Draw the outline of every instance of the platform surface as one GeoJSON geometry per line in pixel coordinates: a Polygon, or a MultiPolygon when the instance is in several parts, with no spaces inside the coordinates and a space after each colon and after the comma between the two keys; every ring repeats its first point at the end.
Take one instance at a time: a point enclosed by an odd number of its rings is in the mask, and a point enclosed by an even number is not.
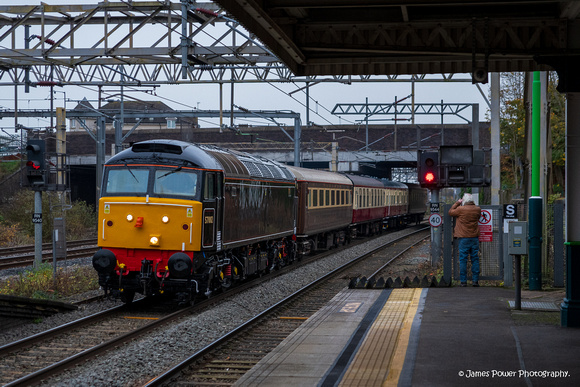
{"type": "Polygon", "coordinates": [[[377,290],[346,289],[333,298],[326,306],[316,313],[238,381],[237,386],[471,386],[547,386],[580,385],[580,329],[559,327],[545,323],[541,313],[559,313],[555,312],[514,312],[510,307],[514,290],[491,287],[471,288],[452,287],[446,288],[377,290]],[[524,319],[514,318],[514,313],[523,313],[524,319]],[[525,313],[535,313],[531,318],[525,313]]]}

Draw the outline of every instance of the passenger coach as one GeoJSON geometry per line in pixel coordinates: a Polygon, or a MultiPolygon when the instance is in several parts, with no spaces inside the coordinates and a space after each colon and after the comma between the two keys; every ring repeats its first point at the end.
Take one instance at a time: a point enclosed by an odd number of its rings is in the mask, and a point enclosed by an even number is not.
{"type": "Polygon", "coordinates": [[[353,185],[351,180],[345,176],[340,174],[324,171],[294,167],[287,167],[295,176],[297,182],[299,203],[298,204],[297,229],[298,247],[299,254],[306,255],[315,250],[325,249],[345,243],[349,237],[349,226],[352,220],[352,191],[353,185]]]}

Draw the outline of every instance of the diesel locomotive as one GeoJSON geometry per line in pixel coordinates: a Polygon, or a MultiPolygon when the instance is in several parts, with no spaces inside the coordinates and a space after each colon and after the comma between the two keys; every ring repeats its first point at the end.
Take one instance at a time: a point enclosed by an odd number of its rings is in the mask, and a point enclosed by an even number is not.
{"type": "Polygon", "coordinates": [[[109,159],[104,168],[98,218],[98,249],[93,258],[93,265],[98,273],[100,287],[129,303],[137,292],[148,296],[160,294],[170,295],[182,303],[187,303],[200,293],[207,295],[230,286],[237,281],[284,266],[314,251],[344,244],[359,235],[371,235],[387,229],[421,221],[426,211],[427,191],[417,186],[359,176],[287,166],[261,157],[209,145],[195,144],[172,140],[153,140],[136,143],[109,159]]]}

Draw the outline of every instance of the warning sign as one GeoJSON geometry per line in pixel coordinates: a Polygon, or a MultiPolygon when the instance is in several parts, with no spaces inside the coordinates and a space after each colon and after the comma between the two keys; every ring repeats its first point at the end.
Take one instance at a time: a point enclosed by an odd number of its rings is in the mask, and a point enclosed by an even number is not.
{"type": "Polygon", "coordinates": [[[482,209],[480,218],[478,222],[479,227],[480,231],[479,240],[481,242],[493,242],[493,227],[492,210],[482,209]]]}

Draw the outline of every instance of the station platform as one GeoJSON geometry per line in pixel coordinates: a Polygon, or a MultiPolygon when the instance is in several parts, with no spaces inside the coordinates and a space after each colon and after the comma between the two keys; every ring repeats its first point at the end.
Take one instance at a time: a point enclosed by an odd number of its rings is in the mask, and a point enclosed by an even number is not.
{"type": "Polygon", "coordinates": [[[237,386],[496,386],[580,386],[580,329],[561,327],[553,322],[559,320],[558,306],[562,298],[543,299],[549,292],[529,292],[527,297],[522,293],[522,311],[514,311],[510,305],[515,296],[514,290],[494,287],[451,287],[447,288],[409,288],[376,290],[356,289],[345,289],[311,317],[249,371],[237,382],[237,386]]]}

